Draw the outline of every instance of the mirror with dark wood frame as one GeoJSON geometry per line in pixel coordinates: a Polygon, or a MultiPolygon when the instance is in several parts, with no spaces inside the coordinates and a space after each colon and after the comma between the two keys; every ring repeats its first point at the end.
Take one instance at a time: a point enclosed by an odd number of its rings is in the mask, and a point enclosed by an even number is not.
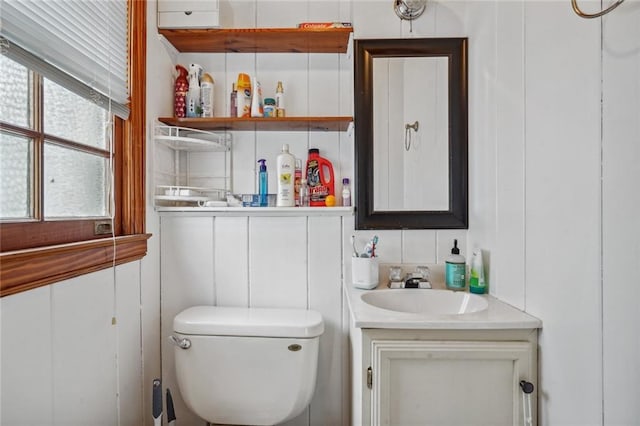
{"type": "Polygon", "coordinates": [[[467,89],[467,38],[418,38],[414,39],[355,39],[355,56],[354,87],[355,103],[355,166],[356,200],[355,229],[466,229],[468,225],[468,112],[467,89]],[[419,136],[436,126],[443,129],[439,133],[444,145],[436,156],[435,144],[430,147],[429,140],[421,140],[423,152],[432,149],[431,164],[427,165],[412,152],[400,154],[413,160],[391,164],[391,170],[411,169],[410,178],[403,178],[410,183],[400,190],[426,200],[432,195],[424,193],[438,181],[441,187],[434,190],[445,194],[444,202],[434,202],[433,207],[409,202],[405,205],[380,201],[381,185],[385,185],[390,172],[381,167],[380,157],[389,162],[387,151],[381,150],[379,144],[392,144],[408,151],[407,138],[414,134],[419,136]],[[402,82],[398,86],[409,87],[407,96],[429,98],[434,106],[425,111],[424,103],[399,100],[406,110],[411,105],[422,110],[417,112],[428,121],[439,115],[441,123],[428,122],[426,127],[414,128],[408,123],[400,123],[402,128],[387,136],[388,142],[381,142],[380,126],[388,133],[390,114],[380,117],[378,111],[385,108],[379,105],[389,102],[390,84],[380,91],[380,79],[403,79],[409,76],[420,81],[402,82]],[[381,59],[432,58],[445,61],[444,76],[434,78],[430,73],[443,68],[418,68],[424,61],[408,60],[399,64],[400,68],[381,64],[381,59]],[[412,87],[421,87],[423,79],[444,86],[425,93],[411,93],[412,87]],[[429,172],[438,166],[437,162],[441,163],[443,177],[435,179],[429,172]],[[389,75],[377,79],[375,75],[388,68],[389,75]]]}

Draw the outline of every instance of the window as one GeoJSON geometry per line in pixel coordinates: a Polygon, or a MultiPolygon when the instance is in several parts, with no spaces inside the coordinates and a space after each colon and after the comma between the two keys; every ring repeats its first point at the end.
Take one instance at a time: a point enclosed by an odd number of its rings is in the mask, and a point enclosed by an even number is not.
{"type": "MultiPolygon", "coordinates": [[[[0,92],[10,94],[0,100],[0,121],[2,125],[0,151],[0,220],[46,221],[76,218],[99,218],[106,219],[110,217],[111,150],[115,146],[108,137],[114,133],[109,128],[114,118],[109,111],[49,80],[4,56],[0,56],[0,68],[5,77],[0,82],[0,92]]],[[[13,243],[16,249],[38,245],[35,237],[13,243]]],[[[116,135],[115,142],[119,142],[122,135],[116,135]]],[[[94,235],[84,235],[85,240],[94,235]]]]}
{"type": "Polygon", "coordinates": [[[109,105],[100,100],[93,102],[75,94],[57,83],[5,56],[0,56],[2,76],[0,84],[0,166],[0,292],[3,296],[100,269],[118,263],[139,259],[145,254],[148,235],[144,234],[144,114],[145,82],[146,2],[129,0],[129,46],[130,116],[126,121],[110,113],[109,105]],[[95,235],[112,224],[115,241],[108,235],[95,235]]]}

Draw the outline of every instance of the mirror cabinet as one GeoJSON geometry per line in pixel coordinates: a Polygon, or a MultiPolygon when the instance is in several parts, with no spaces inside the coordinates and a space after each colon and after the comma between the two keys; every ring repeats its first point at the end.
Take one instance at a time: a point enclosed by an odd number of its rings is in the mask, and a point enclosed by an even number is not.
{"type": "Polygon", "coordinates": [[[356,229],[459,229],[468,227],[467,38],[418,38],[414,39],[355,39],[355,121],[356,229]]]}

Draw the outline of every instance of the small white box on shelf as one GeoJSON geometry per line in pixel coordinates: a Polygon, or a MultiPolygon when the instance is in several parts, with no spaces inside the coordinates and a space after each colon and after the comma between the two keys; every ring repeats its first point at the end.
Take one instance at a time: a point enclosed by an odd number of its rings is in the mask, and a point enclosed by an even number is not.
{"type": "Polygon", "coordinates": [[[219,0],[158,0],[158,20],[157,24],[158,28],[176,29],[205,28],[219,28],[219,0]]]}

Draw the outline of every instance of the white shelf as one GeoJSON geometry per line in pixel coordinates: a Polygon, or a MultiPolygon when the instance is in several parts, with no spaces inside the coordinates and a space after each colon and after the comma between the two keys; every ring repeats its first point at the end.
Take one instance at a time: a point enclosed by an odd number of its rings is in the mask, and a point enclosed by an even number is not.
{"type": "Polygon", "coordinates": [[[273,217],[310,216],[349,216],[353,215],[353,207],[169,207],[157,206],[156,211],[165,214],[179,213],[182,215],[188,214],[194,216],[269,216],[273,217]]]}
{"type": "Polygon", "coordinates": [[[163,125],[156,125],[155,140],[163,144],[176,151],[196,151],[225,152],[230,150],[231,146],[231,134],[223,132],[214,132],[183,127],[163,125]]]}

